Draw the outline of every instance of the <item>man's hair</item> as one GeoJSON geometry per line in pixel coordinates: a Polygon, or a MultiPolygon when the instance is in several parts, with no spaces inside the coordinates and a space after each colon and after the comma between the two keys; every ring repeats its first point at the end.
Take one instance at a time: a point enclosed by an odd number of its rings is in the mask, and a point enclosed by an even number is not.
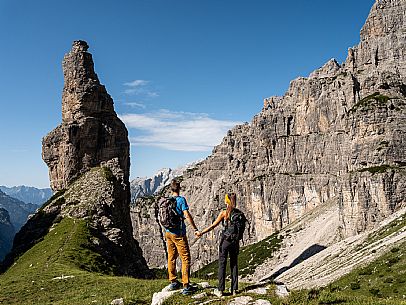
{"type": "Polygon", "coordinates": [[[174,179],[174,180],[171,181],[170,187],[172,192],[176,192],[179,193],[180,189],[181,189],[180,182],[174,179]]]}

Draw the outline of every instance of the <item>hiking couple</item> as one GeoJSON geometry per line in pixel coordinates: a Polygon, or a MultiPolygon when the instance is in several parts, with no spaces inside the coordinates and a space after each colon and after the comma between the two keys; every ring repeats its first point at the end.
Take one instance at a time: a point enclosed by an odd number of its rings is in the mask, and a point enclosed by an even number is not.
{"type": "Polygon", "coordinates": [[[166,229],[165,235],[167,244],[168,258],[168,272],[170,281],[169,290],[175,290],[183,288],[182,294],[186,295],[194,293],[197,288],[189,284],[191,259],[190,250],[186,234],[186,226],[184,220],[185,218],[193,228],[196,238],[200,238],[204,234],[216,228],[221,223],[225,224],[219,247],[219,253],[218,288],[213,291],[216,296],[222,296],[225,289],[226,270],[227,256],[230,256],[231,282],[231,294],[236,294],[238,290],[238,266],[237,261],[239,250],[239,241],[242,237],[245,227],[245,215],[236,208],[236,195],[233,193],[225,195],[225,200],[226,208],[222,210],[215,221],[208,227],[199,232],[194,222],[185,198],[179,195],[181,187],[179,181],[173,180],[170,186],[172,193],[172,197],[161,199],[160,204],[160,217],[161,223],[166,229]],[[177,280],[176,265],[176,260],[179,255],[182,262],[182,284],[177,280]]]}

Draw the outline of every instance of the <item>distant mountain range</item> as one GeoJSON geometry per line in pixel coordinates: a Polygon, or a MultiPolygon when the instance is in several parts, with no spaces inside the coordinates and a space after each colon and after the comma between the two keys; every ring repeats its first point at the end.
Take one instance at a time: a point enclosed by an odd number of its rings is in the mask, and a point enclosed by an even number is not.
{"type": "Polygon", "coordinates": [[[164,168],[160,170],[154,175],[151,177],[138,177],[134,179],[130,182],[131,194],[131,202],[135,202],[138,197],[142,197],[149,196],[159,193],[165,186],[169,185],[172,180],[173,179],[182,175],[184,171],[192,168],[203,160],[199,160],[174,169],[168,168],[164,168]]]}
{"type": "Polygon", "coordinates": [[[34,213],[39,206],[31,203],[26,203],[10,196],[1,191],[0,192],[0,208],[7,210],[10,216],[10,220],[13,225],[17,231],[24,225],[27,220],[28,215],[34,213]]]}
{"type": "Polygon", "coordinates": [[[10,216],[7,210],[3,208],[0,208],[0,261],[4,259],[5,256],[11,249],[15,232],[14,226],[12,224],[10,220],[10,216]]]}
{"type": "Polygon", "coordinates": [[[40,189],[33,187],[21,185],[22,186],[5,187],[7,186],[0,186],[0,190],[6,194],[10,196],[20,200],[26,203],[31,203],[37,205],[41,205],[45,202],[51,197],[53,193],[51,189],[49,188],[40,189]]]}
{"type": "Polygon", "coordinates": [[[13,242],[13,240],[15,235],[26,222],[29,215],[34,213],[38,208],[52,196],[52,189],[38,189],[34,187],[20,186],[10,187],[0,186],[0,262],[10,250],[13,242]]]}

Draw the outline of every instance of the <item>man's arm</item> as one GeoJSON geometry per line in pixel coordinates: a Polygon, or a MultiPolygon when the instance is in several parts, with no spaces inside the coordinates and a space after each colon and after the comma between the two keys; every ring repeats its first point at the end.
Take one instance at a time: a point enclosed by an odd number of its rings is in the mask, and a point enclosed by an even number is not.
{"type": "Polygon", "coordinates": [[[197,227],[196,226],[192,217],[192,216],[188,210],[184,210],[183,213],[186,219],[190,224],[193,227],[194,231],[198,231],[197,227]]]}

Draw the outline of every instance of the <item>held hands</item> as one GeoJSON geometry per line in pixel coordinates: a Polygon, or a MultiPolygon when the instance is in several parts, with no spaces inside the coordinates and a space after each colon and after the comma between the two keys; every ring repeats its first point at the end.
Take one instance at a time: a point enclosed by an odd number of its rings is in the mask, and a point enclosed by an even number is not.
{"type": "Polygon", "coordinates": [[[204,234],[199,231],[195,231],[195,233],[194,233],[196,238],[199,238],[204,234]]]}

